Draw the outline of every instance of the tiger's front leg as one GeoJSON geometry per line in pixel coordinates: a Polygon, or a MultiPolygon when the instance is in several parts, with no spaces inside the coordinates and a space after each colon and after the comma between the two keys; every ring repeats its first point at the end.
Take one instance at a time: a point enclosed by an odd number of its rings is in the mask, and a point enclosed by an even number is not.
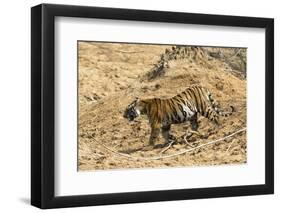
{"type": "Polygon", "coordinates": [[[160,131],[160,129],[161,125],[159,124],[152,124],[151,127],[151,133],[149,141],[149,146],[154,146],[155,142],[157,139],[159,135],[160,131]]]}

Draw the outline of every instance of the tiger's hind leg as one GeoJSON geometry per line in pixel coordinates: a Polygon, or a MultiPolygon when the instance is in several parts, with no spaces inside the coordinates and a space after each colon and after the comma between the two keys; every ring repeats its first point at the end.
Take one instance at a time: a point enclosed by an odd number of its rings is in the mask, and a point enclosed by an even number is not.
{"type": "Polygon", "coordinates": [[[195,147],[190,143],[192,142],[187,140],[189,139],[194,135],[200,136],[201,138],[202,134],[198,132],[198,128],[199,124],[198,126],[197,114],[196,114],[190,119],[191,129],[192,130],[188,129],[187,129],[185,134],[182,137],[185,143],[190,146],[193,147],[195,147]]]}
{"type": "Polygon", "coordinates": [[[197,131],[198,129],[198,124],[197,115],[195,114],[190,121],[191,125],[191,129],[194,131],[197,131]]]}
{"type": "Polygon", "coordinates": [[[207,118],[217,127],[215,128],[219,127],[219,115],[215,109],[210,106],[207,110],[207,112],[205,116],[207,118]]]}
{"type": "Polygon", "coordinates": [[[186,137],[190,138],[193,134],[195,134],[199,136],[201,136],[201,135],[198,131],[198,125],[199,127],[198,123],[197,112],[190,120],[191,126],[191,130],[187,130],[186,137]]]}

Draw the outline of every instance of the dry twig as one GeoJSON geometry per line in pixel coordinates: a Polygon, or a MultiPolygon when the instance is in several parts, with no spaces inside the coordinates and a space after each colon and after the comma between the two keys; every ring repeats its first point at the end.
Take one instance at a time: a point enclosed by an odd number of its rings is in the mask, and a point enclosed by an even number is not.
{"type": "Polygon", "coordinates": [[[115,154],[120,156],[137,160],[158,160],[167,158],[171,158],[176,156],[184,154],[193,150],[198,149],[205,146],[213,144],[217,142],[219,142],[231,137],[239,133],[246,131],[246,127],[236,131],[229,135],[222,138],[217,139],[195,147],[185,150],[172,154],[168,155],[151,157],[136,157],[128,154],[124,154],[117,151],[113,150],[109,148],[103,144],[99,142],[93,138],[94,141],[98,144],[103,147],[107,150],[115,154]]]}
{"type": "Polygon", "coordinates": [[[168,146],[161,150],[160,153],[161,155],[169,149],[176,141],[177,140],[172,140],[168,145],[168,146]]]}
{"type": "Polygon", "coordinates": [[[233,140],[226,151],[227,153],[231,147],[235,141],[236,140],[233,140]]]}

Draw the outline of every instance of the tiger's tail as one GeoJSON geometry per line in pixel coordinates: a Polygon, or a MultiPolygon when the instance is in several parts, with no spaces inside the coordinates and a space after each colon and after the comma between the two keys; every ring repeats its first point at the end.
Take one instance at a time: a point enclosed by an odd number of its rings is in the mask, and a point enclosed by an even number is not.
{"type": "Polygon", "coordinates": [[[235,109],[232,105],[228,106],[231,108],[228,110],[222,110],[219,105],[219,103],[215,101],[211,94],[209,92],[209,99],[213,108],[219,116],[227,117],[233,114],[234,111],[235,113],[235,109]]]}
{"type": "Polygon", "coordinates": [[[234,111],[235,113],[235,109],[232,105],[228,106],[230,107],[230,110],[228,111],[221,110],[219,109],[215,109],[215,110],[220,116],[227,117],[233,114],[234,111]]]}

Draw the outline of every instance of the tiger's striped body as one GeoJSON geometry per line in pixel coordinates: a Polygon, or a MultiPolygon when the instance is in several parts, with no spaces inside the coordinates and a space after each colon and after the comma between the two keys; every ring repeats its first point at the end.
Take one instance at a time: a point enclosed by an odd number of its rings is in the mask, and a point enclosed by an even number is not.
{"type": "Polygon", "coordinates": [[[143,114],[147,115],[151,126],[151,134],[149,142],[150,145],[154,145],[154,143],[160,132],[160,130],[167,143],[171,137],[169,132],[172,124],[176,124],[188,122],[191,122],[192,130],[197,131],[198,125],[197,119],[198,113],[218,125],[218,120],[219,116],[227,116],[231,115],[234,109],[231,105],[231,112],[222,112],[219,108],[217,103],[213,99],[211,94],[208,89],[199,85],[195,85],[189,87],[181,93],[171,98],[165,99],[156,98],[148,99],[137,99],[130,104],[125,110],[124,117],[130,120],[133,120],[140,115],[143,114]]]}

